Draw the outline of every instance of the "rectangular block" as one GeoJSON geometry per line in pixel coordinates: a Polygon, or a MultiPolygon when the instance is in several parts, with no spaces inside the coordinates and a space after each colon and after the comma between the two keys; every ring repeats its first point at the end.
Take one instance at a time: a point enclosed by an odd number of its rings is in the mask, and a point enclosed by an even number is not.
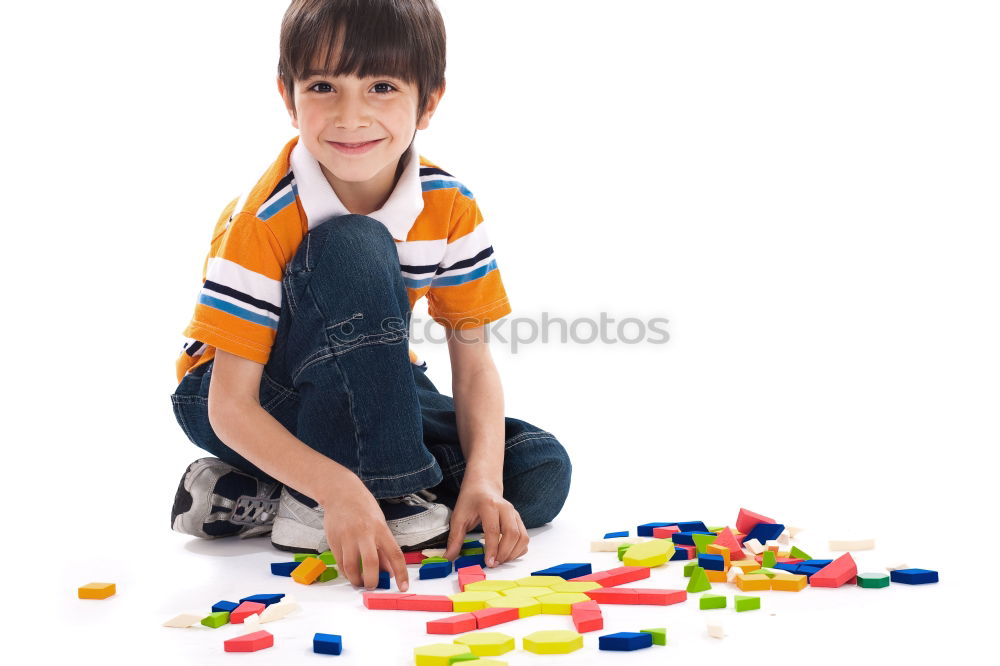
{"type": "Polygon", "coordinates": [[[641,605],[670,605],[683,602],[687,599],[687,592],[683,589],[678,590],[666,589],[640,588],[634,588],[636,593],[636,599],[633,603],[641,605]]]}
{"type": "Polygon", "coordinates": [[[476,616],[472,613],[463,613],[444,618],[427,622],[427,633],[432,634],[440,634],[451,635],[476,630],[477,628],[477,621],[476,616]]]}
{"type": "Polygon", "coordinates": [[[471,612],[476,619],[476,624],[478,629],[485,629],[489,627],[519,619],[520,616],[517,608],[491,607],[471,612]]]}
{"type": "Polygon", "coordinates": [[[363,603],[366,608],[384,610],[398,610],[398,600],[415,595],[406,593],[384,593],[365,591],[363,594],[363,603]]]}
{"type": "Polygon", "coordinates": [[[790,573],[783,573],[774,576],[771,580],[771,590],[794,591],[799,591],[807,587],[808,581],[805,575],[794,574],[790,573]]]}
{"type": "Polygon", "coordinates": [[[434,612],[453,612],[453,602],[449,597],[441,595],[426,595],[412,594],[398,599],[397,604],[397,610],[431,611],[434,612]]]}
{"type": "Polygon", "coordinates": [[[605,587],[615,586],[647,578],[651,575],[649,567],[633,566],[622,566],[602,572],[608,575],[604,579],[596,581],[605,587]]]}

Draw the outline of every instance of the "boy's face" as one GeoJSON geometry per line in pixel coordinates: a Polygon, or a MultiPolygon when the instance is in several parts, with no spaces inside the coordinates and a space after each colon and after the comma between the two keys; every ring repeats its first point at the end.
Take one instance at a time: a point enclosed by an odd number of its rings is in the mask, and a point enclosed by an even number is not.
{"type": "Polygon", "coordinates": [[[426,129],[444,89],[431,95],[425,112],[421,118],[416,117],[419,95],[418,85],[394,77],[376,76],[362,79],[352,75],[335,78],[317,68],[307,73],[307,79],[294,81],[294,95],[290,95],[279,77],[278,86],[295,128],[300,131],[300,140],[321,165],[327,178],[338,194],[356,197],[359,202],[366,198],[387,196],[394,186],[399,159],[409,146],[417,129],[426,129]],[[375,141],[362,152],[346,150],[337,144],[354,144],[375,141]]]}

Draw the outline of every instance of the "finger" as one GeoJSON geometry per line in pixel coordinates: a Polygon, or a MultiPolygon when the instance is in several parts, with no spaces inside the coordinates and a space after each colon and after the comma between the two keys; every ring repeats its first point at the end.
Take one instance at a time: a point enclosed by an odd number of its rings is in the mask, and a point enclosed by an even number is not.
{"type": "Polygon", "coordinates": [[[462,544],[464,543],[464,538],[466,534],[467,526],[465,519],[457,514],[453,513],[450,523],[450,530],[444,557],[453,561],[460,553],[462,544]]]}
{"type": "Polygon", "coordinates": [[[398,544],[393,540],[389,543],[382,543],[379,550],[380,558],[380,565],[383,569],[391,572],[395,580],[397,589],[401,592],[406,592],[408,588],[408,572],[403,554],[398,544]]]}
{"type": "Polygon", "coordinates": [[[502,510],[501,529],[502,536],[497,551],[497,558],[498,562],[503,563],[508,561],[512,558],[520,537],[520,530],[517,524],[516,512],[511,505],[502,510]]]}
{"type": "Polygon", "coordinates": [[[362,583],[362,577],[361,577],[359,553],[355,545],[351,545],[343,548],[342,555],[338,560],[341,570],[353,586],[360,587],[362,583]]]}
{"type": "Polygon", "coordinates": [[[362,563],[361,564],[362,570],[361,575],[365,589],[372,590],[377,587],[379,576],[379,557],[374,540],[368,539],[362,546],[360,551],[362,563]]]}
{"type": "Polygon", "coordinates": [[[494,510],[489,510],[484,515],[480,516],[484,535],[484,557],[487,567],[492,567],[496,565],[496,558],[498,542],[501,536],[498,513],[494,510]]]}

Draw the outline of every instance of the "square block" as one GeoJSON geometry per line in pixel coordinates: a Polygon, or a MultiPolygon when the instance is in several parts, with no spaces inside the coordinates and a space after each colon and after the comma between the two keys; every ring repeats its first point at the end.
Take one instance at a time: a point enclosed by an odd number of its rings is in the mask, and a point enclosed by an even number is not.
{"type": "Polygon", "coordinates": [[[339,635],[320,633],[314,633],[313,648],[314,653],[340,655],[342,651],[342,637],[339,635]]]}
{"type": "Polygon", "coordinates": [[[98,600],[108,598],[116,593],[116,587],[115,583],[96,582],[83,585],[78,588],[78,598],[83,599],[94,599],[98,600]]]}

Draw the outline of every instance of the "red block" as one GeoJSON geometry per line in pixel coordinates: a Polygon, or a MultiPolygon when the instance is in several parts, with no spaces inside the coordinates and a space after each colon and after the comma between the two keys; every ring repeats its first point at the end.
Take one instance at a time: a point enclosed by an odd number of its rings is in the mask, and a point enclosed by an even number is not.
{"type": "Polygon", "coordinates": [[[568,580],[576,582],[577,581],[597,582],[603,586],[607,586],[604,581],[608,578],[608,572],[601,571],[569,579],[568,580]]]}
{"type": "Polygon", "coordinates": [[[517,608],[486,608],[471,612],[476,619],[477,629],[483,629],[507,622],[519,619],[519,612],[517,608]]]}
{"type": "MultiPolygon", "coordinates": [[[[697,553],[696,546],[691,545],[679,544],[675,544],[675,550],[682,549],[686,551],[688,560],[697,559],[697,553]]],[[[737,559],[742,559],[742,551],[740,551],[740,554],[737,559]]]]}
{"type": "Polygon", "coordinates": [[[403,598],[409,597],[414,595],[407,593],[391,593],[369,592],[363,592],[363,603],[366,608],[384,610],[398,610],[398,601],[403,598]]]}
{"type": "Polygon", "coordinates": [[[616,586],[650,577],[650,568],[641,566],[623,566],[617,568],[605,571],[609,575],[604,580],[599,581],[602,586],[607,587],[616,586]]]}
{"type": "Polygon", "coordinates": [[[432,634],[456,634],[478,629],[476,616],[471,613],[463,613],[444,618],[427,622],[427,633],[432,634]]]}
{"type": "Polygon", "coordinates": [[[743,508],[740,508],[736,523],[736,527],[738,531],[745,535],[749,533],[758,523],[776,523],[774,519],[753,512],[743,508]]]}
{"type": "Polygon", "coordinates": [[[261,630],[256,632],[224,641],[224,651],[229,652],[252,652],[273,646],[274,639],[272,634],[265,630],[261,630]]]}
{"type": "Polygon", "coordinates": [[[634,604],[638,603],[638,595],[635,589],[631,588],[612,587],[590,590],[583,593],[598,603],[619,604],[634,604]]]}
{"type": "Polygon", "coordinates": [[[718,546],[722,546],[728,548],[732,559],[742,559],[743,555],[742,545],[732,532],[729,527],[725,527],[718,535],[713,544],[718,546]]]}
{"type": "Polygon", "coordinates": [[[404,552],[403,554],[406,564],[421,564],[423,559],[426,559],[422,552],[414,552],[404,552]]]}
{"type": "Polygon", "coordinates": [[[465,591],[465,586],[470,583],[479,581],[486,580],[486,575],[466,574],[459,574],[458,579],[458,583],[461,591],[465,591]]]}
{"type": "Polygon", "coordinates": [[[590,601],[574,603],[571,607],[571,614],[573,622],[577,632],[582,633],[603,629],[603,616],[597,601],[590,601]]]}
{"type": "Polygon", "coordinates": [[[679,590],[640,588],[636,588],[637,600],[633,603],[645,605],[669,605],[682,602],[687,599],[687,592],[683,589],[679,590]]]}
{"type": "Polygon", "coordinates": [[[673,534],[678,532],[681,530],[676,526],[669,526],[665,527],[653,527],[653,538],[670,539],[673,534]]]}
{"type": "Polygon", "coordinates": [[[396,607],[400,610],[449,612],[453,612],[453,602],[449,597],[442,595],[423,595],[413,594],[398,599],[396,607]]]}
{"type": "Polygon", "coordinates": [[[814,574],[810,578],[810,585],[816,587],[839,587],[847,583],[852,579],[856,580],[857,572],[857,566],[850,553],[846,553],[831,563],[814,574]]]}
{"type": "Polygon", "coordinates": [[[463,567],[457,569],[456,573],[460,575],[465,574],[472,574],[479,575],[485,577],[486,573],[481,566],[477,565],[473,565],[469,566],[463,567]]]}
{"type": "Polygon", "coordinates": [[[229,620],[230,624],[238,624],[243,623],[246,617],[253,614],[259,614],[265,609],[265,605],[261,603],[250,601],[244,601],[231,612],[229,620]]]}

